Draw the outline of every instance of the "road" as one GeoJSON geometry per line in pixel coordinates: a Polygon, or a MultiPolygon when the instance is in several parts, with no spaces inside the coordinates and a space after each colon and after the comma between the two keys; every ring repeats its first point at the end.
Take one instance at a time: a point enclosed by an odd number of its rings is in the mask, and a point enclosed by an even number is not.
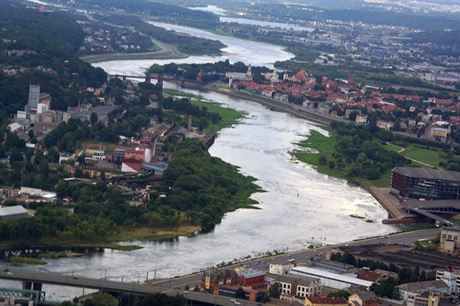
{"type": "MultiPolygon", "coordinates": [[[[392,234],[387,236],[364,239],[334,245],[326,246],[314,249],[308,249],[291,252],[284,254],[250,260],[225,267],[230,269],[243,266],[250,268],[266,271],[268,272],[269,264],[286,264],[289,259],[294,259],[298,263],[305,263],[309,258],[316,257],[320,257],[324,255],[326,251],[337,248],[341,246],[383,244],[395,244],[410,245],[414,242],[421,239],[425,240],[435,238],[439,231],[439,229],[436,228],[432,229],[426,229],[392,234]]],[[[184,288],[187,284],[191,287],[198,285],[201,281],[201,274],[194,274],[168,280],[150,282],[153,284],[160,284],[174,288],[184,288]]]]}

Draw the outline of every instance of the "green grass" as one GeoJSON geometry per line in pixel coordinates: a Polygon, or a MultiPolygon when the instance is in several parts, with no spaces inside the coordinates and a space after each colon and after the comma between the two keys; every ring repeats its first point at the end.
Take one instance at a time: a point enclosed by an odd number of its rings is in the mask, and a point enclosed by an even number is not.
{"type": "Polygon", "coordinates": [[[215,124],[211,124],[211,125],[205,129],[210,132],[215,133],[219,131],[224,128],[230,127],[234,124],[238,122],[244,115],[243,113],[230,108],[224,107],[222,105],[215,102],[206,101],[199,99],[192,99],[191,102],[192,104],[201,108],[207,108],[208,111],[219,114],[221,118],[219,122],[215,124]]]}
{"type": "MultiPolygon", "coordinates": [[[[322,154],[328,160],[334,160],[333,153],[334,153],[337,139],[332,132],[332,128],[328,127],[331,136],[326,136],[316,131],[311,131],[309,138],[297,144],[307,149],[296,150],[292,153],[297,159],[305,163],[315,166],[318,172],[339,178],[350,179],[347,175],[348,173],[347,166],[343,169],[336,169],[338,168],[331,169],[327,164],[322,166],[319,162],[319,159],[322,154]],[[310,152],[310,148],[317,152],[310,152]]],[[[383,188],[390,186],[391,178],[391,171],[389,170],[381,175],[379,179],[370,181],[359,178],[354,178],[353,181],[360,184],[364,181],[368,181],[374,186],[383,188]]],[[[393,152],[396,148],[392,148],[393,152]]]]}
{"type": "Polygon", "coordinates": [[[386,143],[386,144],[382,146],[388,151],[397,153],[404,148],[398,146],[391,143],[386,143]]]}
{"type": "Polygon", "coordinates": [[[370,181],[372,185],[373,185],[380,188],[390,187],[391,183],[391,181],[392,171],[389,170],[382,174],[379,179],[370,181]]]}
{"type": "Polygon", "coordinates": [[[420,162],[426,164],[430,165],[434,167],[438,167],[441,162],[447,162],[447,159],[443,155],[443,151],[435,149],[429,149],[425,147],[412,144],[406,147],[400,154],[407,158],[415,160],[420,162]]]}
{"type": "Polygon", "coordinates": [[[18,256],[16,257],[12,257],[11,260],[12,262],[20,264],[37,265],[45,265],[46,263],[41,258],[29,257],[18,256]]]}
{"type": "Polygon", "coordinates": [[[341,169],[332,169],[327,166],[329,165],[322,165],[318,162],[321,155],[325,157],[329,160],[334,160],[332,155],[335,151],[335,147],[337,139],[334,135],[326,136],[317,131],[312,130],[308,138],[298,143],[299,146],[306,148],[306,149],[295,150],[293,154],[297,159],[308,164],[315,166],[319,172],[332,176],[340,178],[346,178],[346,171],[341,169]],[[315,151],[310,151],[311,148],[315,151]]]}

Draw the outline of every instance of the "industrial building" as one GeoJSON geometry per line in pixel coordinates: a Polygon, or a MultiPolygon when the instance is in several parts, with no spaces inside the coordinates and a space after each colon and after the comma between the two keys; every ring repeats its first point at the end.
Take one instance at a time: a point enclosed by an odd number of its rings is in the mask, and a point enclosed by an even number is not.
{"type": "Polygon", "coordinates": [[[460,172],[456,172],[444,170],[428,168],[398,167],[392,173],[391,192],[403,197],[428,199],[437,200],[443,200],[452,199],[456,200],[460,199],[460,172]]]}
{"type": "Polygon", "coordinates": [[[333,273],[328,271],[307,267],[295,267],[291,269],[291,273],[297,275],[306,276],[320,279],[322,286],[338,289],[343,289],[352,286],[364,287],[368,291],[370,287],[374,283],[369,281],[364,280],[348,275],[333,273]]]}
{"type": "Polygon", "coordinates": [[[20,205],[16,205],[18,206],[0,207],[0,219],[17,219],[27,217],[28,214],[26,209],[22,206],[20,205]]]}

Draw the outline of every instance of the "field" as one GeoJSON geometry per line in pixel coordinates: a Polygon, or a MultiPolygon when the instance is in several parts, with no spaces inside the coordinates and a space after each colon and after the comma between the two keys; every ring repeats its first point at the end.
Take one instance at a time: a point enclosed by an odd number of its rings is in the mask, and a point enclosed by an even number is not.
{"type": "Polygon", "coordinates": [[[414,144],[410,144],[404,147],[401,147],[391,143],[384,144],[385,149],[389,151],[396,152],[410,160],[420,166],[431,167],[439,167],[441,162],[447,162],[448,160],[445,155],[446,155],[443,151],[435,148],[431,148],[419,145],[414,144]]]}

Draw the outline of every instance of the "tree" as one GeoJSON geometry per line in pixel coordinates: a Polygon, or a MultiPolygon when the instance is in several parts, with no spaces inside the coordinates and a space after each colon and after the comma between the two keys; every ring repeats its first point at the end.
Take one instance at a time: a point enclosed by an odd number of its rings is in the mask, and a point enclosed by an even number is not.
{"type": "Polygon", "coordinates": [[[92,299],[96,306],[118,306],[119,303],[117,299],[111,295],[106,293],[100,293],[96,295],[92,298],[92,299]]]}
{"type": "Polygon", "coordinates": [[[391,277],[387,278],[379,281],[371,286],[371,291],[373,291],[377,296],[382,297],[386,297],[394,299],[398,299],[400,298],[400,294],[398,289],[395,284],[397,284],[395,279],[391,277]]]}
{"type": "Polygon", "coordinates": [[[349,291],[345,290],[337,290],[339,291],[332,292],[328,294],[328,297],[342,297],[347,300],[351,294],[349,291]]]}
{"type": "Polygon", "coordinates": [[[235,297],[240,299],[244,299],[245,297],[245,293],[242,287],[240,287],[236,290],[235,295],[235,297]]]}
{"type": "Polygon", "coordinates": [[[320,155],[319,159],[318,161],[320,165],[326,165],[328,161],[327,162],[327,158],[323,155],[320,155]]]}
{"type": "Polygon", "coordinates": [[[281,289],[280,283],[276,282],[270,287],[269,292],[269,296],[272,298],[278,298],[280,297],[281,289]]]}
{"type": "Polygon", "coordinates": [[[96,113],[92,112],[90,116],[90,121],[91,125],[93,125],[97,123],[98,119],[98,117],[96,113]]]}

